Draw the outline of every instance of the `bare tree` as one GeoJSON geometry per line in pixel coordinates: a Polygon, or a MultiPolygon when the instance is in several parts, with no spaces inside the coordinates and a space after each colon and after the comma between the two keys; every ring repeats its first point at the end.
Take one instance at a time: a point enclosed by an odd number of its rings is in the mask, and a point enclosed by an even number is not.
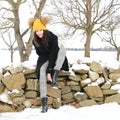
{"type": "Polygon", "coordinates": [[[120,1],[118,0],[82,0],[53,0],[52,3],[54,7],[54,13],[51,15],[55,18],[54,19],[56,18],[56,23],[62,23],[69,28],[67,32],[68,32],[67,34],[71,33],[73,35],[76,31],[80,30],[82,31],[82,35],[84,35],[85,43],[84,47],[85,49],[85,57],[90,57],[90,44],[92,39],[91,39],[94,34],[97,33],[97,34],[101,31],[105,24],[108,17],[117,11],[119,4],[120,1]]]}
{"type": "Polygon", "coordinates": [[[5,33],[0,32],[0,35],[2,39],[7,46],[9,51],[10,51],[11,55],[10,54],[11,63],[13,63],[13,55],[15,51],[16,49],[17,51],[17,47],[14,47],[16,42],[16,41],[17,40],[13,39],[12,38],[11,32],[9,32],[7,37],[8,37],[6,41],[6,35],[3,34],[5,33]]]}
{"type": "MultiPolygon", "coordinates": [[[[2,6],[1,4],[0,9],[0,14],[1,12],[0,21],[0,30],[6,31],[6,32],[10,30],[12,28],[14,33],[14,37],[17,42],[20,58],[21,62],[28,60],[31,53],[32,48],[32,44],[33,34],[31,30],[31,32],[27,42],[25,44],[23,37],[24,39],[24,36],[28,33],[29,29],[30,28],[26,28],[23,32],[21,32],[20,19],[19,12],[20,12],[19,10],[21,5],[24,4],[30,0],[15,0],[17,1],[11,0],[1,0],[2,2],[7,3],[8,6],[2,6]]],[[[32,6],[33,6],[35,11],[34,12],[34,16],[32,17],[36,17],[35,18],[40,16],[47,0],[32,0],[32,6]]]]}
{"type": "Polygon", "coordinates": [[[111,15],[110,21],[107,22],[109,23],[105,25],[106,29],[105,27],[105,33],[107,33],[101,36],[103,37],[101,37],[103,41],[107,42],[112,46],[114,47],[117,52],[117,55],[116,60],[118,60],[119,62],[120,58],[120,46],[119,37],[120,31],[119,33],[120,27],[120,18],[118,17],[112,17],[111,15]]]}

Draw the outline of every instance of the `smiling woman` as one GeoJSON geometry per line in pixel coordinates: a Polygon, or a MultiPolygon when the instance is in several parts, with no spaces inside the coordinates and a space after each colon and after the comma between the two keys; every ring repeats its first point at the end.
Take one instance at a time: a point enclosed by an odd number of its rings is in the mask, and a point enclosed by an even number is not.
{"type": "Polygon", "coordinates": [[[34,19],[29,19],[28,23],[31,28],[33,29],[34,33],[33,44],[35,48],[36,52],[38,56],[37,64],[36,69],[36,73],[38,80],[39,78],[40,84],[40,96],[42,100],[42,111],[40,112],[47,112],[48,108],[47,101],[47,86],[46,82],[52,86],[56,87],[57,85],[57,80],[58,72],[61,70],[69,71],[68,61],[66,56],[66,52],[64,48],[58,46],[58,38],[55,34],[48,30],[46,26],[50,21],[49,17],[45,16],[41,16],[40,18],[34,19]],[[57,62],[58,61],[60,62],[57,62]]]}

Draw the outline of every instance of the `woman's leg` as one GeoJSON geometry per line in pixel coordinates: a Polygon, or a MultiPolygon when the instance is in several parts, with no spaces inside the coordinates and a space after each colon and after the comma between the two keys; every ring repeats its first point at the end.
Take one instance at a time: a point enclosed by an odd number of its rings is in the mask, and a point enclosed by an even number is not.
{"type": "Polygon", "coordinates": [[[55,87],[57,86],[57,81],[56,80],[58,76],[58,74],[60,70],[61,69],[65,59],[66,53],[66,48],[65,50],[64,46],[61,46],[59,50],[57,58],[55,67],[54,68],[53,81],[52,86],[56,86],[55,87]]]}
{"type": "Polygon", "coordinates": [[[54,66],[54,70],[58,70],[59,71],[61,69],[65,59],[66,54],[66,50],[63,45],[61,45],[59,50],[58,53],[58,54],[55,67],[54,66]]]}
{"type": "Polygon", "coordinates": [[[40,80],[39,78],[40,84],[40,95],[42,103],[42,111],[40,112],[47,112],[48,108],[47,103],[47,84],[46,71],[48,65],[48,61],[46,62],[41,66],[40,71],[40,80]]]}

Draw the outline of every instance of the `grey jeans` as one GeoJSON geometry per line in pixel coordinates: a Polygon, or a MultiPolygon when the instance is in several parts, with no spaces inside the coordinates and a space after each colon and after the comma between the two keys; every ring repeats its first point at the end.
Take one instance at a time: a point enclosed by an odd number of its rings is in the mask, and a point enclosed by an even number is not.
{"type": "MultiPolygon", "coordinates": [[[[40,81],[39,79],[40,83],[40,97],[42,98],[47,97],[47,81],[46,70],[48,65],[48,61],[47,61],[41,66],[40,71],[40,81]]],[[[64,46],[61,46],[58,52],[58,54],[56,62],[56,66],[53,68],[56,70],[60,70],[63,64],[66,54],[66,48],[65,50],[64,46]]]]}

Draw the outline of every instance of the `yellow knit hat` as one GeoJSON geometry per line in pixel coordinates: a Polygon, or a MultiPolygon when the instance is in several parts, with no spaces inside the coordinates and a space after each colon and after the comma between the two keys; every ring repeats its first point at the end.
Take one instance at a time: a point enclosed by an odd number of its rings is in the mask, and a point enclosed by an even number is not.
{"type": "Polygon", "coordinates": [[[31,29],[32,27],[34,32],[38,30],[46,30],[47,29],[46,26],[50,21],[50,18],[46,16],[41,16],[41,17],[37,19],[31,18],[29,19],[28,24],[31,29]]]}
{"type": "Polygon", "coordinates": [[[36,19],[34,22],[33,27],[33,31],[42,30],[46,30],[46,26],[42,23],[40,19],[36,19]]]}

